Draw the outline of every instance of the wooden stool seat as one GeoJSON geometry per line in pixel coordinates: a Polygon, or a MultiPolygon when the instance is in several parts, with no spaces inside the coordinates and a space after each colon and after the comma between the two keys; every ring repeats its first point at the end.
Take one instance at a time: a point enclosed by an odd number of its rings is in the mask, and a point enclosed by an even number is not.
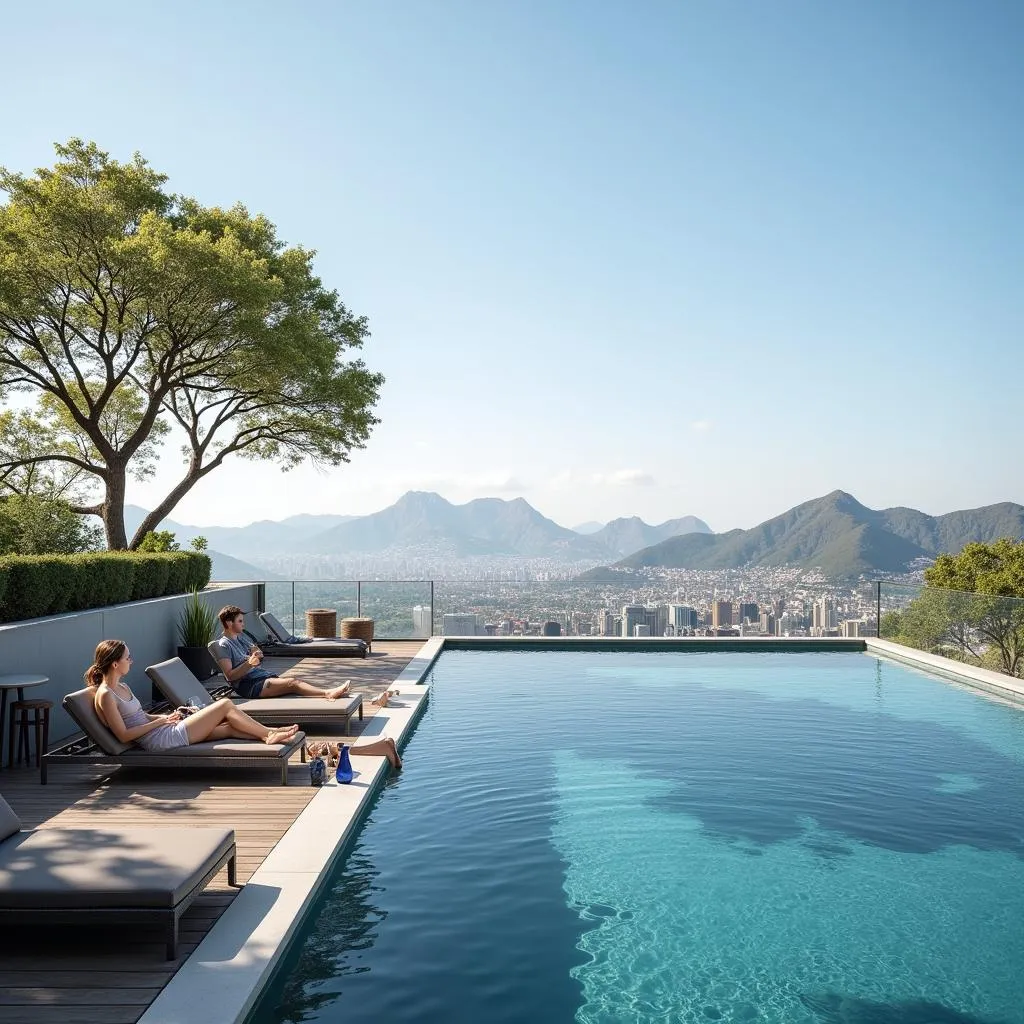
{"type": "Polygon", "coordinates": [[[29,727],[31,723],[35,733],[36,749],[35,767],[40,767],[42,754],[48,749],[49,720],[53,702],[42,699],[14,701],[10,708],[11,716],[9,725],[8,748],[8,768],[12,767],[16,762],[20,764],[23,760],[26,765],[31,765],[31,759],[29,727]],[[15,756],[15,737],[16,729],[18,742],[15,756]]]}

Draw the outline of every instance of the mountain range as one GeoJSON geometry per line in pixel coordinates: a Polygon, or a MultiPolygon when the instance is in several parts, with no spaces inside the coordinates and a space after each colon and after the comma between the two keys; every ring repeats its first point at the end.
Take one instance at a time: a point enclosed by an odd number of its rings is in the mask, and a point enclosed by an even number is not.
{"type": "Polygon", "coordinates": [[[832,576],[855,576],[867,572],[904,572],[916,558],[933,558],[942,552],[957,553],[970,541],[990,542],[1001,537],[1024,538],[1024,506],[1007,502],[933,517],[911,508],[869,509],[847,493],[840,490],[802,504],[751,529],[730,531],[722,534],[693,534],[671,538],[639,550],[611,566],[587,571],[581,579],[615,579],[625,570],[649,567],[704,569],[721,569],[754,566],[792,565],[815,567],[832,576]]]}
{"type": "MultiPolygon", "coordinates": [[[[413,491],[379,512],[363,516],[294,516],[279,522],[266,520],[243,527],[196,527],[165,519],[160,528],[173,531],[180,544],[202,534],[212,550],[257,563],[260,557],[294,554],[344,556],[425,552],[452,558],[472,556],[506,555],[574,561],[616,558],[691,530],[710,533],[708,525],[691,515],[650,526],[637,517],[618,518],[587,535],[562,527],[541,514],[523,499],[480,498],[457,506],[435,493],[413,491]]],[[[130,534],[141,521],[146,510],[126,505],[125,520],[130,534]]]]}

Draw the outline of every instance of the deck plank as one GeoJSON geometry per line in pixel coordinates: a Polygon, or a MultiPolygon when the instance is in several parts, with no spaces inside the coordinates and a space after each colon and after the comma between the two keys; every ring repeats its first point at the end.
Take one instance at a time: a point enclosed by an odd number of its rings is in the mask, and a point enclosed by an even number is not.
{"type": "MultiPolygon", "coordinates": [[[[53,766],[47,787],[39,785],[37,772],[25,768],[0,771],[0,791],[28,828],[178,827],[231,826],[236,832],[239,880],[244,882],[256,870],[317,791],[308,786],[308,769],[295,758],[289,769],[289,786],[280,786],[277,774],[265,771],[111,769],[98,766],[53,766]]],[[[134,1024],[238,893],[222,870],[182,917],[178,960],[165,961],[164,944],[157,932],[85,928],[53,930],[19,929],[0,935],[0,1024],[134,1024]]],[[[420,648],[424,641],[376,641],[368,659],[267,659],[277,670],[328,687],[350,678],[354,690],[369,698],[396,678],[420,648]]],[[[307,731],[311,738],[345,739],[341,730],[317,726],[307,731]]],[[[352,720],[353,741],[375,714],[366,701],[363,722],[352,720]]]]}

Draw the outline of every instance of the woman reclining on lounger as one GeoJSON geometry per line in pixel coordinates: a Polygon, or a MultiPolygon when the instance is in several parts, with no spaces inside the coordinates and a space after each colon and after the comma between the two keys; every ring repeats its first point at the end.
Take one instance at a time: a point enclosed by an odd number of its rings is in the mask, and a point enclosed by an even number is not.
{"type": "MultiPolygon", "coordinates": [[[[289,742],[298,730],[298,725],[276,728],[264,726],[223,698],[185,717],[177,711],[161,715],[148,714],[122,678],[131,670],[132,658],[126,644],[119,640],[104,640],[96,647],[93,663],[85,673],[86,684],[95,689],[94,706],[99,717],[122,743],[134,742],[148,751],[163,751],[211,740],[232,739],[251,739],[273,744],[289,742]]],[[[351,747],[352,753],[386,757],[393,768],[400,769],[402,764],[394,741],[389,738],[351,747]]]]}
{"type": "Polygon", "coordinates": [[[164,751],[210,740],[233,739],[254,739],[270,744],[285,743],[298,731],[298,725],[269,729],[238,709],[226,698],[200,709],[186,718],[179,711],[158,715],[148,714],[123,679],[130,671],[132,658],[126,644],[119,640],[104,640],[96,647],[93,663],[85,673],[86,684],[95,689],[94,705],[99,717],[122,743],[134,742],[148,751],[164,751]]]}

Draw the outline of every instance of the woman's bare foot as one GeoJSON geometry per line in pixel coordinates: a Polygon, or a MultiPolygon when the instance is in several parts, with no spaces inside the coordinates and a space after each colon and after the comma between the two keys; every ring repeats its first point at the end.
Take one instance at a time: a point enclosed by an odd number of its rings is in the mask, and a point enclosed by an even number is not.
{"type": "Polygon", "coordinates": [[[389,701],[390,697],[398,695],[399,691],[396,689],[389,689],[384,691],[371,701],[371,705],[382,708],[387,706],[389,701]]]}
{"type": "Polygon", "coordinates": [[[350,690],[351,680],[348,680],[340,686],[326,692],[325,695],[328,700],[335,700],[347,695],[350,690]]]}
{"type": "Polygon", "coordinates": [[[265,744],[272,745],[284,743],[292,739],[298,731],[298,725],[293,725],[286,727],[272,729],[264,739],[265,744]]]}

